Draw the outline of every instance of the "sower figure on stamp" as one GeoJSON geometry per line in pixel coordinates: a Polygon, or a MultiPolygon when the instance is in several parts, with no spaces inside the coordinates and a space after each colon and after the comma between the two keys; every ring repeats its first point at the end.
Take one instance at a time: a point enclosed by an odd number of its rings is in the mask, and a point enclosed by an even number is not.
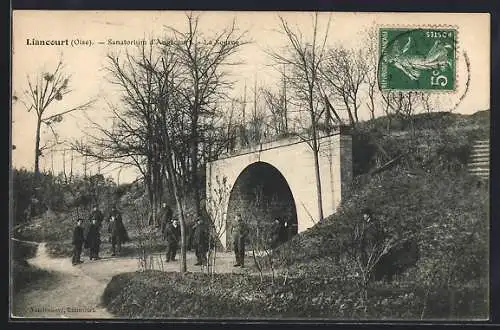
{"type": "Polygon", "coordinates": [[[238,213],[234,224],[232,228],[232,233],[234,253],[235,253],[236,263],[233,267],[244,267],[245,247],[245,243],[247,232],[246,226],[240,213],[238,213]]]}
{"type": "Polygon", "coordinates": [[[179,246],[179,242],[181,237],[181,233],[179,224],[176,218],[171,222],[169,221],[166,225],[165,230],[165,234],[167,242],[167,246],[166,259],[167,262],[171,261],[175,261],[176,254],[179,246]]]}
{"type": "Polygon", "coordinates": [[[127,233],[124,224],[123,224],[121,212],[117,210],[116,206],[113,206],[111,212],[109,220],[108,232],[109,232],[111,236],[112,252],[111,256],[116,256],[117,252],[120,255],[122,243],[126,242],[128,239],[127,233]]]}
{"type": "Polygon", "coordinates": [[[86,246],[89,250],[89,254],[90,260],[96,260],[100,259],[98,253],[99,255],[99,249],[101,241],[100,234],[100,227],[97,223],[97,219],[92,219],[92,223],[89,227],[86,240],[86,246]]]}
{"type": "Polygon", "coordinates": [[[85,241],[83,228],[82,225],[82,220],[78,219],[75,227],[73,232],[73,236],[72,243],[73,247],[72,264],[74,265],[82,263],[81,258],[82,247],[85,241]]]}
{"type": "Polygon", "coordinates": [[[199,217],[196,223],[194,230],[193,236],[195,249],[195,253],[197,258],[197,262],[195,265],[207,265],[207,256],[209,245],[209,236],[208,227],[205,220],[201,217],[199,217]]]}

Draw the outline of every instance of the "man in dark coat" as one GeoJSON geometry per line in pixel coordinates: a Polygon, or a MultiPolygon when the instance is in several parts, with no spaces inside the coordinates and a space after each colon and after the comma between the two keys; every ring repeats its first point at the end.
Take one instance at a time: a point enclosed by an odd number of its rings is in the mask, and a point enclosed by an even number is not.
{"type": "Polygon", "coordinates": [[[111,256],[114,256],[121,253],[121,247],[122,243],[128,241],[128,236],[124,224],[123,224],[121,212],[117,210],[116,206],[113,206],[110,214],[108,230],[111,236],[112,252],[111,256]]]}
{"type": "Polygon", "coordinates": [[[100,232],[100,227],[97,223],[97,219],[93,219],[91,225],[90,225],[87,233],[86,242],[86,247],[89,248],[89,254],[90,260],[96,260],[100,259],[99,255],[99,249],[101,241],[100,232]]]}
{"type": "Polygon", "coordinates": [[[98,206],[95,206],[92,211],[90,217],[91,222],[94,218],[95,219],[97,224],[100,228],[102,227],[102,223],[104,219],[103,213],[99,210],[98,206]]]}
{"type": "Polygon", "coordinates": [[[194,265],[205,265],[207,262],[207,254],[209,246],[209,234],[208,227],[206,223],[206,220],[201,217],[199,217],[195,225],[193,235],[193,243],[195,248],[195,252],[197,259],[197,263],[194,265]]]}
{"type": "Polygon", "coordinates": [[[84,232],[82,226],[82,220],[78,219],[75,227],[73,232],[73,236],[72,243],[73,247],[72,264],[74,265],[82,263],[81,259],[82,245],[83,245],[85,240],[84,236],[84,232]]]}
{"type": "Polygon", "coordinates": [[[281,223],[280,218],[276,217],[273,222],[271,228],[271,248],[274,249],[278,247],[282,242],[281,241],[281,223]]]}
{"type": "Polygon", "coordinates": [[[281,228],[280,235],[282,244],[283,243],[288,241],[290,237],[290,233],[291,229],[289,221],[287,219],[283,219],[282,223],[281,224],[281,228]]]}
{"type": "Polygon", "coordinates": [[[235,255],[236,262],[235,267],[244,267],[245,247],[245,243],[247,232],[246,226],[240,213],[238,213],[236,217],[235,223],[233,225],[232,229],[233,247],[235,255]]]}
{"type": "Polygon", "coordinates": [[[167,262],[176,260],[175,258],[179,245],[181,237],[181,233],[179,224],[176,218],[172,222],[168,222],[165,227],[165,235],[167,242],[167,247],[166,260],[167,262]]]}
{"type": "Polygon", "coordinates": [[[171,223],[173,216],[173,212],[171,208],[166,204],[168,203],[163,203],[158,217],[162,232],[165,233],[165,231],[167,224],[171,223]]]}
{"type": "Polygon", "coordinates": [[[385,234],[383,228],[381,228],[378,222],[374,218],[370,209],[365,209],[363,212],[363,220],[360,225],[357,226],[355,235],[357,239],[359,245],[359,249],[361,260],[361,262],[364,267],[368,266],[374,262],[376,257],[381,253],[380,249],[382,245],[385,238],[385,234]]]}

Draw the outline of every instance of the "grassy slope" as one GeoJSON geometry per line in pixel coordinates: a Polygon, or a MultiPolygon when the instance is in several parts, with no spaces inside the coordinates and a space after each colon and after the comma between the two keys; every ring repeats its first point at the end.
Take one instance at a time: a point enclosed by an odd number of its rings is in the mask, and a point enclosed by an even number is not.
{"type": "Polygon", "coordinates": [[[13,289],[16,293],[21,291],[26,288],[27,288],[28,284],[31,286],[43,280],[57,279],[53,273],[32,266],[25,260],[35,256],[37,250],[35,245],[27,244],[17,241],[13,241],[13,255],[11,267],[12,267],[12,277],[11,275],[13,289]]]}
{"type": "Polygon", "coordinates": [[[479,316],[486,317],[486,297],[484,291],[477,293],[477,285],[464,288],[455,294],[454,299],[458,302],[453,309],[449,308],[450,291],[442,288],[431,291],[427,297],[426,286],[393,288],[382,284],[370,288],[368,304],[370,308],[366,315],[356,298],[356,285],[353,283],[320,277],[289,278],[284,285],[282,277],[271,285],[271,279],[266,277],[262,283],[258,276],[246,276],[227,274],[217,274],[213,277],[200,273],[187,273],[184,278],[178,273],[168,273],[157,271],[149,271],[140,273],[125,273],[113,277],[103,293],[102,302],[114,315],[133,318],[230,318],[244,319],[249,318],[302,318],[357,319],[366,318],[389,319],[420,319],[425,301],[427,301],[425,318],[442,319],[452,317],[465,319],[479,316]]]}
{"type": "MultiPolygon", "coordinates": [[[[375,134],[370,137],[392,154],[384,157],[393,157],[411,147],[411,151],[396,168],[373,176],[360,175],[351,188],[350,197],[344,202],[338,213],[299,235],[279,249],[281,261],[296,277],[284,283],[282,278],[273,286],[269,285],[270,279],[266,279],[264,289],[257,278],[246,278],[217,274],[214,283],[200,275],[189,274],[184,280],[175,274],[153,273],[129,273],[114,277],[104,293],[103,301],[111,311],[123,316],[140,317],[265,317],[398,318],[456,318],[485,317],[487,308],[487,280],[481,270],[487,269],[487,232],[489,195],[487,185],[465,172],[466,155],[474,140],[489,137],[489,112],[483,112],[470,116],[433,114],[433,122],[418,117],[414,126],[427,131],[411,141],[404,134],[398,139],[375,134]],[[347,241],[353,219],[358,219],[363,206],[371,207],[380,221],[394,233],[403,233],[407,228],[420,229],[433,225],[438,226],[422,237],[424,242],[437,242],[423,247],[420,260],[416,267],[391,284],[381,282],[371,285],[369,296],[369,313],[364,315],[356,298],[356,282],[346,279],[342,281],[327,279],[344,272],[335,261],[342,258],[343,242],[347,241]],[[429,265],[442,262],[448,258],[457,258],[458,262],[472,267],[466,269],[454,268],[454,279],[460,284],[458,288],[437,278],[429,284],[421,279],[429,272],[429,265]],[[456,249],[456,242],[461,242],[465,250],[456,249]],[[465,241],[472,235],[476,235],[472,241],[465,241]],[[454,256],[445,256],[448,251],[454,256]],[[255,304],[262,306],[256,310],[255,304]]],[[[375,150],[369,159],[361,159],[368,170],[384,159],[375,150]]],[[[382,120],[372,123],[374,127],[387,125],[382,120]]]]}
{"type": "MultiPolygon", "coordinates": [[[[49,254],[54,257],[70,257],[72,253],[72,247],[71,243],[72,235],[75,224],[75,210],[71,209],[64,212],[48,212],[42,216],[34,219],[30,225],[21,228],[15,235],[21,239],[47,243],[47,249],[49,254]]],[[[129,197],[125,191],[122,199],[125,203],[121,208],[124,222],[132,242],[125,243],[122,249],[122,255],[127,256],[132,256],[136,255],[137,250],[134,242],[137,241],[138,231],[132,223],[131,214],[133,214],[131,207],[131,201],[138,192],[132,191],[129,197]]],[[[102,241],[101,250],[105,255],[111,253],[111,245],[109,241],[109,236],[104,226],[101,232],[103,243],[102,241]]],[[[166,247],[164,240],[160,237],[156,237],[151,244],[150,248],[152,252],[156,252],[165,251],[166,247]]],[[[86,222],[84,226],[89,225],[86,222]]]]}

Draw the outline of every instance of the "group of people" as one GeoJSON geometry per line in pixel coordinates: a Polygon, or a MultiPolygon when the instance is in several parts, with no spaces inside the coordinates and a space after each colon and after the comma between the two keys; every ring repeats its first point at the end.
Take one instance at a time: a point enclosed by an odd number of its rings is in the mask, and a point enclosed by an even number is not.
{"type": "MultiPolygon", "coordinates": [[[[89,216],[89,226],[84,226],[84,219],[79,218],[73,232],[73,249],[72,264],[76,265],[82,263],[81,257],[83,248],[89,249],[89,260],[99,260],[100,247],[102,242],[101,237],[101,232],[104,221],[104,215],[96,205],[89,216]]],[[[202,215],[198,217],[191,228],[190,245],[194,249],[196,257],[196,265],[207,265],[207,254],[210,248],[215,248],[215,240],[210,229],[208,215],[202,211],[202,215]]],[[[181,241],[181,232],[179,220],[174,217],[173,210],[164,202],[159,214],[162,234],[166,242],[166,262],[176,261],[176,257],[181,241]]],[[[122,244],[129,239],[123,221],[121,212],[113,205],[107,219],[107,230],[109,234],[112,247],[111,257],[120,254],[122,244]]],[[[234,267],[245,267],[245,246],[248,239],[248,228],[240,213],[238,213],[231,229],[231,234],[236,262],[234,267]]],[[[289,239],[291,226],[286,220],[275,218],[272,228],[271,238],[271,247],[274,248],[289,239]]]]}
{"type": "Polygon", "coordinates": [[[291,222],[286,219],[283,219],[276,217],[273,222],[272,226],[271,235],[271,248],[273,249],[277,247],[290,239],[294,232],[294,227],[296,224],[289,223],[291,222]]]}
{"type": "MultiPolygon", "coordinates": [[[[242,217],[241,213],[238,213],[231,230],[233,246],[236,262],[233,266],[238,267],[244,267],[245,251],[245,245],[248,240],[249,229],[242,217]]],[[[283,243],[290,239],[293,234],[293,225],[287,220],[276,217],[272,224],[270,234],[270,246],[273,250],[283,243]]]]}
{"type": "MultiPolygon", "coordinates": [[[[176,260],[175,257],[180,245],[181,235],[179,220],[173,217],[173,212],[169,206],[163,202],[160,214],[162,231],[167,244],[166,259],[167,262],[176,260]]],[[[205,216],[202,215],[196,219],[191,229],[191,234],[190,239],[192,247],[194,248],[197,261],[195,265],[207,265],[207,254],[212,242],[208,222],[205,216]]]]}
{"type": "MultiPolygon", "coordinates": [[[[82,263],[81,256],[83,248],[89,249],[89,260],[99,260],[100,247],[102,242],[101,237],[101,231],[105,217],[96,205],[93,209],[89,217],[90,224],[85,229],[84,220],[85,219],[79,218],[74,229],[72,243],[73,247],[72,264],[75,265],[82,263]]],[[[121,212],[114,205],[111,209],[107,222],[107,229],[112,246],[112,250],[111,257],[121,253],[121,245],[128,240],[128,235],[124,225],[121,212]]]]}
{"type": "MultiPolygon", "coordinates": [[[[191,228],[188,246],[191,246],[194,250],[196,258],[195,266],[207,264],[207,255],[210,248],[215,248],[216,241],[210,228],[210,224],[207,213],[202,211],[202,215],[198,217],[191,228]]],[[[166,261],[176,261],[175,257],[180,245],[180,238],[181,234],[180,230],[179,221],[173,217],[173,212],[167,204],[163,203],[160,213],[162,232],[167,242],[166,261]]],[[[245,267],[245,246],[248,239],[249,230],[241,214],[242,213],[238,213],[232,225],[231,231],[232,245],[236,261],[234,267],[245,267]]],[[[292,231],[292,225],[287,221],[276,217],[272,227],[271,238],[272,236],[271,247],[275,248],[282,243],[288,240],[292,231]]]]}
{"type": "MultiPolygon", "coordinates": [[[[101,231],[104,221],[104,216],[98,207],[94,207],[89,218],[90,225],[85,227],[83,218],[78,219],[73,232],[73,248],[72,265],[82,264],[81,256],[83,248],[88,248],[90,260],[100,260],[101,231]]],[[[367,266],[374,261],[373,253],[381,247],[388,236],[384,229],[373,216],[371,210],[367,208],[363,210],[363,218],[355,227],[354,236],[361,264],[367,266]]],[[[377,251],[382,253],[376,265],[374,273],[377,278],[387,276],[390,280],[395,273],[414,264],[419,257],[418,245],[413,241],[409,240],[398,249],[393,249],[389,251],[377,251]]],[[[196,257],[196,265],[206,265],[209,248],[215,248],[216,243],[208,213],[202,211],[192,226],[188,244],[194,249],[196,257]]],[[[162,232],[167,243],[166,256],[166,262],[174,261],[181,242],[181,230],[179,220],[175,218],[172,209],[164,202],[160,212],[162,232]]],[[[231,231],[232,245],[236,261],[233,267],[245,267],[245,248],[249,235],[249,228],[239,212],[231,225],[231,231]]],[[[121,212],[113,205],[106,222],[112,249],[111,257],[121,253],[122,243],[129,240],[123,221],[121,212]]],[[[270,234],[270,247],[274,249],[291,238],[294,232],[292,222],[276,217],[272,224],[270,234]]]]}

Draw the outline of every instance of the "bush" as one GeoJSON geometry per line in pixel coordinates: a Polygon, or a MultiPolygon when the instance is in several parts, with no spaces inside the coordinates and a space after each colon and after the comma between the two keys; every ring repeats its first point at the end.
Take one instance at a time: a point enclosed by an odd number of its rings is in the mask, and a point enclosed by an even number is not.
{"type": "Polygon", "coordinates": [[[12,272],[11,276],[13,288],[13,291],[16,293],[27,288],[28,286],[32,286],[36,283],[49,278],[55,279],[55,275],[48,271],[34,267],[24,260],[12,260],[12,272]]]}
{"type": "Polygon", "coordinates": [[[15,260],[20,261],[35,257],[37,250],[37,245],[26,243],[20,241],[14,240],[12,240],[12,258],[15,260]]]}
{"type": "Polygon", "coordinates": [[[76,218],[66,213],[61,213],[57,214],[53,213],[46,213],[45,216],[32,219],[32,222],[21,227],[16,230],[15,235],[21,239],[39,242],[49,241],[60,242],[69,240],[72,238],[72,234],[76,218]]]}
{"type": "Polygon", "coordinates": [[[468,116],[447,113],[427,113],[414,116],[416,130],[413,133],[400,127],[397,131],[387,131],[381,123],[387,117],[381,117],[359,125],[352,133],[353,139],[353,170],[355,176],[368,173],[377,167],[401,155],[405,155],[402,163],[409,169],[416,169],[435,172],[448,171],[460,171],[466,167],[472,146],[477,139],[488,139],[490,134],[489,111],[484,111],[468,116]]]}
{"type": "Polygon", "coordinates": [[[281,277],[272,284],[268,277],[261,281],[258,276],[229,274],[216,274],[212,276],[201,273],[188,273],[183,276],[179,273],[167,273],[156,271],[148,271],[115,275],[106,287],[102,296],[102,303],[112,312],[121,317],[134,318],[208,318],[247,319],[251,318],[288,319],[306,318],[311,319],[350,319],[371,318],[394,319],[420,319],[423,310],[426,318],[448,318],[452,315],[457,318],[486,317],[487,297],[484,291],[477,291],[478,283],[457,289],[453,292],[455,303],[449,303],[450,291],[442,290],[434,290],[430,292],[424,287],[415,288],[402,286],[398,288],[382,283],[373,286],[370,290],[369,313],[365,314],[357,298],[357,287],[355,282],[317,277],[288,278],[286,282],[281,277]]]}
{"type": "Polygon", "coordinates": [[[435,112],[414,114],[411,119],[405,116],[391,116],[390,118],[386,116],[382,116],[359,124],[360,127],[364,129],[370,128],[369,129],[377,131],[387,131],[396,132],[409,130],[412,124],[415,130],[441,130],[449,128],[480,127],[490,127],[490,110],[485,110],[483,111],[478,111],[471,115],[465,115],[448,112],[435,112]]]}

